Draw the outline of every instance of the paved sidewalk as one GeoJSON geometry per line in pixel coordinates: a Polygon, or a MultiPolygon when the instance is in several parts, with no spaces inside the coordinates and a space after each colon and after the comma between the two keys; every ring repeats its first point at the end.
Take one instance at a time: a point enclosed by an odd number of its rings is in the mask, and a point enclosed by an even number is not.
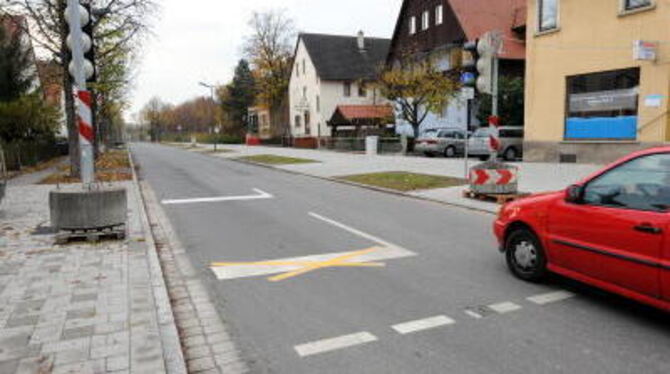
{"type": "MultiPolygon", "coordinates": [[[[299,164],[276,166],[276,168],[327,178],[347,175],[391,171],[403,171],[464,178],[466,172],[464,159],[431,158],[397,155],[387,155],[369,156],[362,154],[344,153],[328,151],[259,146],[226,145],[218,147],[235,151],[228,153],[217,153],[217,157],[232,158],[262,154],[270,154],[316,160],[320,163],[299,164]]],[[[535,193],[562,189],[600,169],[603,165],[533,163],[518,162],[514,164],[520,168],[520,191],[535,193]]],[[[463,187],[447,188],[413,192],[408,194],[448,203],[492,212],[496,212],[498,208],[496,204],[467,199],[462,196],[463,187]]],[[[475,159],[469,159],[469,167],[480,162],[475,159]]],[[[213,147],[210,145],[200,145],[201,149],[213,147]]]]}
{"type": "Polygon", "coordinates": [[[6,198],[0,208],[0,373],[185,373],[178,340],[165,334],[174,324],[164,291],[164,282],[156,277],[156,262],[151,257],[153,249],[147,245],[141,217],[142,211],[138,194],[132,183],[124,183],[128,190],[129,206],[128,240],[122,242],[110,241],[97,244],[80,243],[62,246],[54,244],[54,235],[49,231],[48,194],[54,186],[24,184],[9,185],[6,198]]]}

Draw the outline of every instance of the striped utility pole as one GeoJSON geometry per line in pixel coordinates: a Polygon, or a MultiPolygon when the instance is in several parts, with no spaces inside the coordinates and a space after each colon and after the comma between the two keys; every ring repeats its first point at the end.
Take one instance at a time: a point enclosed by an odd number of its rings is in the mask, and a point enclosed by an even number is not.
{"type": "Polygon", "coordinates": [[[82,32],[82,27],[90,22],[90,16],[85,8],[81,6],[78,0],[67,0],[66,17],[69,27],[68,44],[72,54],[72,61],[68,69],[74,79],[76,95],[77,124],[79,135],[79,140],[81,171],[82,182],[85,186],[89,186],[95,181],[93,148],[94,134],[92,123],[92,113],[91,109],[92,99],[91,92],[86,89],[86,79],[94,74],[92,63],[84,58],[84,53],[93,46],[90,38],[82,32]]]}

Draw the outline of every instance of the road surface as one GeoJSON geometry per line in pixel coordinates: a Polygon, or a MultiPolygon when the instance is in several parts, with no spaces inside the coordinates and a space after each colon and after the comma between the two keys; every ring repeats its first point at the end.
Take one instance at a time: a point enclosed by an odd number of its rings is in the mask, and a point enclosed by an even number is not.
{"type": "Polygon", "coordinates": [[[492,215],[389,194],[245,164],[159,145],[137,144],[131,147],[143,177],[154,189],[191,260],[210,289],[254,373],[670,373],[670,324],[665,314],[559,278],[540,285],[521,282],[509,274],[491,233],[492,215]]]}

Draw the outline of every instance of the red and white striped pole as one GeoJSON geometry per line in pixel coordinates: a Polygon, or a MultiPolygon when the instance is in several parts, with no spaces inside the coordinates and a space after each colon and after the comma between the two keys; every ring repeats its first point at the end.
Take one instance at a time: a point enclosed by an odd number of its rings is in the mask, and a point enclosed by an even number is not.
{"type": "Polygon", "coordinates": [[[92,96],[90,91],[86,90],[79,90],[77,93],[77,117],[79,137],[82,183],[88,185],[94,182],[95,177],[93,165],[93,154],[94,132],[92,124],[92,96]]]}
{"type": "Polygon", "coordinates": [[[85,186],[90,186],[94,181],[93,141],[94,137],[92,123],[91,102],[92,104],[91,93],[86,88],[86,79],[94,74],[92,63],[84,58],[85,49],[89,49],[93,46],[90,38],[83,33],[82,29],[90,20],[90,16],[85,8],[81,6],[78,0],[67,0],[66,17],[69,27],[68,44],[72,53],[72,61],[68,69],[74,80],[76,88],[76,96],[77,122],[79,137],[80,159],[80,166],[82,182],[85,186]]]}

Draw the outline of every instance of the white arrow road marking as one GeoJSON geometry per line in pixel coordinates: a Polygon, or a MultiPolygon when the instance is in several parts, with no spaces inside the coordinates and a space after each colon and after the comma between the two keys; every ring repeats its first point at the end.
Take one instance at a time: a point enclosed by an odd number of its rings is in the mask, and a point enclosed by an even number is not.
{"type": "Polygon", "coordinates": [[[237,263],[231,262],[213,263],[211,269],[219,280],[225,280],[293,272],[303,269],[310,269],[314,270],[323,268],[345,266],[349,263],[362,265],[383,260],[402,258],[415,256],[416,253],[371,235],[338,222],[314,213],[308,213],[313,217],[345,230],[362,238],[375,242],[380,245],[368,249],[345,252],[328,253],[298,257],[237,263]],[[340,258],[345,258],[344,262],[336,260],[340,258]]]}
{"type": "Polygon", "coordinates": [[[178,205],[183,204],[204,203],[219,202],[234,201],[256,200],[263,199],[270,199],[274,197],[273,195],[256,188],[252,190],[257,193],[256,195],[236,196],[213,197],[209,198],[199,198],[183,199],[163,200],[161,204],[168,205],[178,205]]]}

